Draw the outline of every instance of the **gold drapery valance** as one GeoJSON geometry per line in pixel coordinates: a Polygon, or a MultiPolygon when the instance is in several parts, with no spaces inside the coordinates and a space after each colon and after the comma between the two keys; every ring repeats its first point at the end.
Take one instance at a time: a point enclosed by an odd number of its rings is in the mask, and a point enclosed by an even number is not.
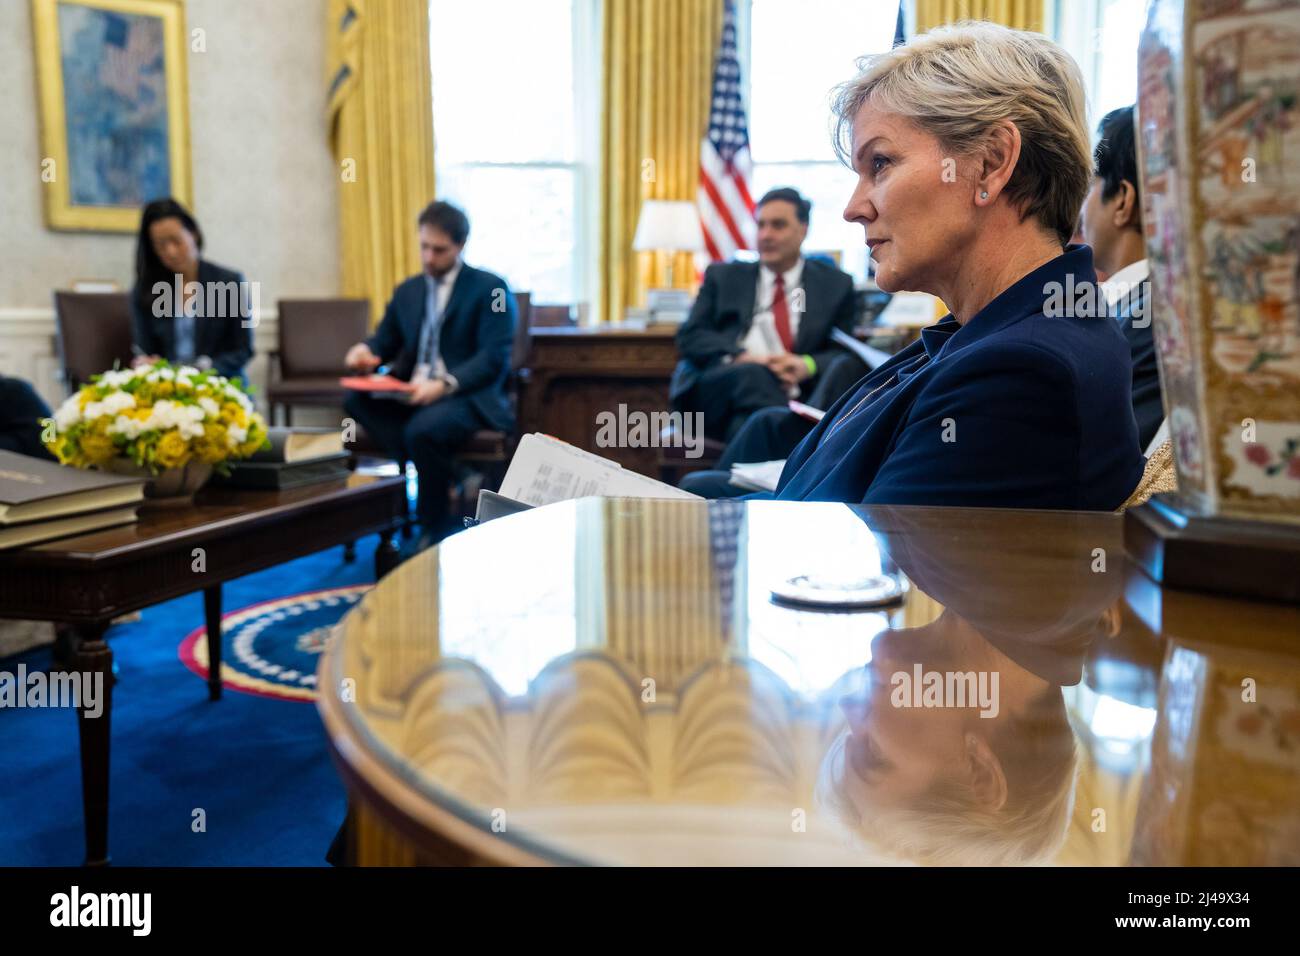
{"type": "Polygon", "coordinates": [[[331,0],[327,13],[330,58],[329,139],[339,175],[342,294],[370,299],[376,320],[396,283],[420,269],[415,219],[422,207],[434,197],[434,158],[428,0],[331,0]]]}
{"type": "MultiPolygon", "coordinates": [[[[713,62],[721,32],[723,0],[621,0],[606,6],[604,16],[602,92],[604,105],[601,138],[598,314],[601,321],[620,321],[626,308],[643,302],[646,289],[663,282],[668,256],[633,252],[632,244],[643,199],[695,200],[698,185],[700,145],[706,129],[711,92],[713,62]]],[[[695,268],[689,254],[681,253],[674,259],[676,285],[690,286],[695,268]]]]}
{"type": "Polygon", "coordinates": [[[935,27],[964,20],[987,20],[1020,30],[1042,31],[1044,23],[1044,0],[916,0],[916,33],[923,33],[935,27]]]}

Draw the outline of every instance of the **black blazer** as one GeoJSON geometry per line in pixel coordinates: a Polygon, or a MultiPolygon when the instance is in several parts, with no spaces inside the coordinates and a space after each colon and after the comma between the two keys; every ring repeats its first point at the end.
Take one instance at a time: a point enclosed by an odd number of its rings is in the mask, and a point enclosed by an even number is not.
{"type": "MultiPolygon", "coordinates": [[[[676,334],[676,343],[681,360],[675,369],[670,387],[670,399],[675,400],[693,387],[700,373],[728,356],[738,355],[742,350],[741,343],[752,325],[760,263],[737,263],[710,264],[689,317],[676,334]]],[[[855,298],[852,278],[835,266],[817,259],[805,259],[801,281],[804,295],[804,309],[795,338],[794,351],[798,354],[811,354],[820,370],[844,350],[830,339],[831,329],[837,327],[851,335],[855,319],[855,298]]]]}
{"type": "MultiPolygon", "coordinates": [[[[444,310],[439,336],[439,351],[448,373],[458,381],[456,394],[467,397],[491,428],[508,432],[514,429],[515,416],[505,392],[517,313],[515,300],[503,278],[463,263],[444,310]]],[[[427,302],[427,285],[423,272],[397,285],[380,324],[367,343],[373,352],[391,366],[393,375],[408,380],[413,371],[427,302]]]]}
{"type": "Polygon", "coordinates": [[[1152,303],[1150,293],[1150,280],[1145,280],[1140,284],[1138,293],[1130,299],[1120,299],[1117,317],[1121,329],[1129,346],[1132,364],[1132,405],[1137,426],[1140,445],[1144,451],[1156,434],[1165,416],[1162,400],[1157,358],[1152,329],[1152,303]]]}
{"type": "Polygon", "coordinates": [[[29,456],[52,459],[52,455],[45,449],[41,441],[42,421],[53,414],[44,401],[27,382],[19,379],[0,375],[0,450],[9,451],[29,456]]]}
{"type": "MultiPolygon", "coordinates": [[[[198,281],[205,289],[196,312],[195,333],[195,356],[209,356],[215,371],[228,378],[242,377],[245,366],[253,356],[252,323],[251,309],[240,293],[243,274],[200,259],[198,281]],[[206,305],[211,305],[212,317],[204,314],[206,305]]],[[[151,290],[146,290],[146,305],[142,310],[137,289],[133,289],[130,296],[135,344],[147,354],[160,356],[175,361],[175,313],[180,311],[183,303],[173,303],[171,295],[156,298],[151,290]],[[162,317],[153,313],[156,301],[170,307],[162,317]]]]}

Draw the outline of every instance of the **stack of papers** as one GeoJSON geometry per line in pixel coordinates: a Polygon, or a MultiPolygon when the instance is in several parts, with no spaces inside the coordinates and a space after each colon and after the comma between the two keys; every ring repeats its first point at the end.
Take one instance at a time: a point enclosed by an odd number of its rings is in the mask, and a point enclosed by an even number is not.
{"type": "Polygon", "coordinates": [[[774,460],[760,463],[742,463],[734,464],[731,469],[730,484],[747,490],[775,492],[782,472],[786,464],[786,460],[774,460]]]}
{"type": "Polygon", "coordinates": [[[503,513],[589,496],[608,497],[698,500],[697,496],[667,484],[625,469],[619,463],[608,460],[541,433],[532,433],[521,438],[498,493],[480,492],[479,519],[485,520],[503,513]],[[485,508],[485,502],[490,504],[490,515],[485,508]]]}

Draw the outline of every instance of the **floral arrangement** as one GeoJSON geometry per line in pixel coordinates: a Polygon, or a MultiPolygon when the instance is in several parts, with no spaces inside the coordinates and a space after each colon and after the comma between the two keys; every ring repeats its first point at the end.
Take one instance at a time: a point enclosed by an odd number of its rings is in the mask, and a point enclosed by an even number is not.
{"type": "Polygon", "coordinates": [[[266,425],[239,381],[231,381],[214,372],[160,361],[130,369],[115,369],[96,376],[61,404],[52,420],[45,423],[44,443],[63,465],[106,468],[122,458],[155,474],[194,462],[210,464],[223,471],[227,462],[249,457],[268,443],[266,425]]]}

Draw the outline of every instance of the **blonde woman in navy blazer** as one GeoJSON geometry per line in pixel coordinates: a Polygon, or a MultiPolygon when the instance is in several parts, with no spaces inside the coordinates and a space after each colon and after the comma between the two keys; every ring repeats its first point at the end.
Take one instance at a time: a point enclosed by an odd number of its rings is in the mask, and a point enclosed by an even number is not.
{"type": "Polygon", "coordinates": [[[837,147],[859,177],[843,217],[863,226],[881,289],[926,291],[940,298],[952,313],[846,393],[789,457],[776,493],[782,499],[904,504],[1111,510],[1121,505],[1138,483],[1144,466],[1131,409],[1131,363],[1123,334],[1095,301],[1100,297],[1089,247],[1067,246],[1090,182],[1091,160],[1082,77],[1070,55],[1043,36],[986,23],[937,29],[860,64],[860,74],[836,93],[837,147]]]}

